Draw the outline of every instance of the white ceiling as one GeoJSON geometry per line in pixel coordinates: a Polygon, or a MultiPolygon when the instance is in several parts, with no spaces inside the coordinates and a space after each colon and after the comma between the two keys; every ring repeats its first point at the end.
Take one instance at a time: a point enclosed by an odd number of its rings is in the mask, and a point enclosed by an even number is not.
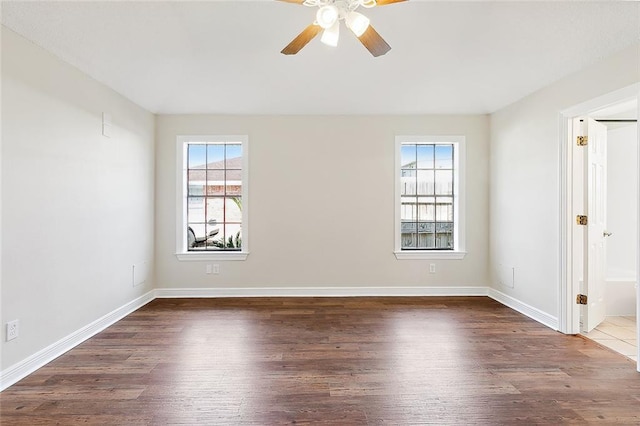
{"type": "Polygon", "coordinates": [[[375,59],[343,25],[338,48],[329,48],[315,39],[296,56],[285,56],[278,52],[314,19],[315,10],[287,2],[263,1],[210,1],[190,2],[2,1],[2,23],[154,113],[279,114],[384,114],[491,113],[548,84],[639,41],[640,3],[624,1],[586,2],[569,1],[535,2],[432,2],[415,0],[363,11],[393,49],[386,55],[375,59]]]}

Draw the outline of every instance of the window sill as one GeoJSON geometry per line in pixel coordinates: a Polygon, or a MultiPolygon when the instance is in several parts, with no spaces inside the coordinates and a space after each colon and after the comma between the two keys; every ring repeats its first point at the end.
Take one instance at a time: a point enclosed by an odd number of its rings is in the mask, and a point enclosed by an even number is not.
{"type": "Polygon", "coordinates": [[[418,260],[441,259],[448,259],[459,260],[464,258],[466,254],[466,251],[452,251],[448,250],[444,251],[432,250],[424,251],[416,250],[414,251],[394,251],[397,260],[418,260]]]}
{"type": "Polygon", "coordinates": [[[240,261],[245,261],[250,253],[248,252],[181,252],[175,254],[179,261],[240,261]]]}

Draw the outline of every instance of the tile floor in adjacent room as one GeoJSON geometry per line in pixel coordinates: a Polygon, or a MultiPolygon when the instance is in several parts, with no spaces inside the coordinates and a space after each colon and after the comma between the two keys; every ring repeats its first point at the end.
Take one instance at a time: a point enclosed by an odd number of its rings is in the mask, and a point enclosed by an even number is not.
{"type": "Polygon", "coordinates": [[[602,345],[607,347],[632,359],[637,361],[637,350],[638,342],[637,338],[636,317],[632,316],[608,316],[602,323],[589,333],[583,333],[583,335],[593,340],[602,345]]]}

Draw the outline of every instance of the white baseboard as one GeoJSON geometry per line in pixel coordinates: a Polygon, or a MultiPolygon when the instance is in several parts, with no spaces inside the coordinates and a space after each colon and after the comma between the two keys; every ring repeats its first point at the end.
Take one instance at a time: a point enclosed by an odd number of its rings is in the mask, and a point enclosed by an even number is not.
{"type": "Polygon", "coordinates": [[[438,296],[487,296],[553,329],[558,331],[558,319],[540,310],[492,288],[481,286],[466,286],[462,287],[279,287],[257,288],[160,288],[155,290],[156,298],[209,298],[232,297],[355,297],[378,296],[411,296],[415,297],[438,296]]]}
{"type": "Polygon", "coordinates": [[[156,298],[205,298],[228,297],[355,297],[380,296],[487,296],[487,287],[481,286],[466,286],[464,287],[279,287],[257,288],[159,288],[155,290],[156,298]]]}
{"type": "Polygon", "coordinates": [[[512,309],[525,315],[544,325],[545,325],[555,330],[559,330],[559,325],[558,318],[520,301],[493,288],[488,288],[488,296],[493,299],[512,309]]]}
{"type": "Polygon", "coordinates": [[[152,290],[147,293],[107,314],[86,326],[74,332],[36,353],[6,369],[0,372],[0,392],[53,360],[101,331],[108,327],[129,314],[155,299],[155,292],[152,290]]]}
{"type": "Polygon", "coordinates": [[[499,291],[485,286],[460,286],[458,287],[281,287],[259,288],[163,288],[152,290],[145,294],[58,341],[20,362],[0,372],[0,392],[84,341],[156,298],[208,298],[231,297],[355,297],[378,296],[411,296],[415,297],[436,296],[487,296],[553,329],[558,330],[558,319],[499,291]]]}

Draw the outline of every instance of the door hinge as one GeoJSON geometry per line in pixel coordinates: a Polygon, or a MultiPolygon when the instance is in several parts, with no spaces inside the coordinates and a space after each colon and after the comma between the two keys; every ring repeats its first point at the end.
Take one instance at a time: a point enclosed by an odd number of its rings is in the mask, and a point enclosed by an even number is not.
{"type": "Polygon", "coordinates": [[[576,218],[576,223],[579,225],[587,225],[588,223],[588,216],[584,215],[577,215],[576,218]]]}
{"type": "Polygon", "coordinates": [[[588,136],[577,136],[577,141],[576,139],[577,145],[578,146],[586,146],[588,143],[588,136]]]}
{"type": "Polygon", "coordinates": [[[578,293],[576,300],[576,304],[585,305],[587,305],[587,301],[588,299],[587,295],[579,294],[578,293]]]}

